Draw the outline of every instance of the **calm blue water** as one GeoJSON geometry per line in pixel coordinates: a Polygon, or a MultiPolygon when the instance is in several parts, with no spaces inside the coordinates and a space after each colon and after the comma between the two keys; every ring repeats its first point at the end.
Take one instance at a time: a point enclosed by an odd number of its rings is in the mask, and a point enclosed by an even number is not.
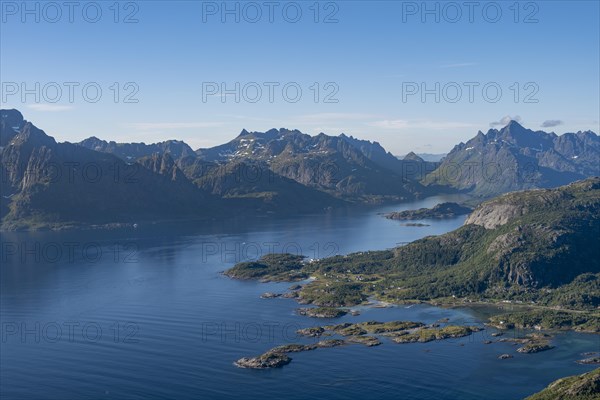
{"type": "MultiPolygon", "coordinates": [[[[5,399],[36,398],[64,399],[69,398],[174,398],[207,399],[236,397],[270,399],[280,398],[447,399],[519,399],[540,389],[556,378],[593,369],[575,363],[582,352],[600,351],[599,336],[569,333],[556,336],[557,349],[533,355],[521,355],[508,343],[483,344],[491,331],[452,341],[401,345],[385,340],[383,345],[372,349],[357,345],[292,354],[293,362],[281,369],[261,371],[238,369],[231,363],[240,357],[257,355],[276,345],[294,342],[311,343],[310,339],[295,337],[295,329],[331,322],[294,315],[297,304],[289,299],[259,299],[261,292],[285,290],[290,284],[268,284],[230,280],[219,273],[235,263],[272,251],[300,252],[312,258],[372,249],[384,249],[428,235],[444,233],[461,225],[465,217],[442,221],[428,221],[429,227],[406,227],[377,215],[378,212],[431,206],[448,198],[431,198],[422,201],[377,209],[342,211],[327,215],[278,220],[260,219],[192,227],[141,226],[131,231],[2,234],[0,289],[2,333],[0,364],[0,395],[5,399]],[[498,354],[514,353],[515,359],[497,360],[498,354]]],[[[456,323],[480,324],[483,320],[479,311],[443,309],[423,305],[411,307],[361,308],[361,316],[348,316],[334,321],[392,320],[397,319],[431,322],[447,317],[456,323]]]]}

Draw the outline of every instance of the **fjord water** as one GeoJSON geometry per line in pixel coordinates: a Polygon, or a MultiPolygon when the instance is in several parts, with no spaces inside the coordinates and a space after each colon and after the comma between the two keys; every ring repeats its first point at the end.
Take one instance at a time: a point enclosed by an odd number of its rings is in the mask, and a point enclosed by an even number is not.
{"type": "MultiPolygon", "coordinates": [[[[421,344],[397,344],[383,339],[383,345],[372,348],[355,345],[291,354],[293,362],[281,369],[259,371],[235,368],[233,361],[241,357],[257,355],[274,346],[293,342],[308,343],[314,340],[295,336],[295,329],[333,322],[294,315],[298,304],[290,299],[260,299],[261,292],[282,292],[291,284],[236,281],[219,273],[236,263],[274,250],[304,254],[313,259],[330,255],[389,248],[425,236],[449,231],[463,224],[464,217],[435,221],[421,221],[431,226],[411,227],[384,218],[377,213],[431,206],[450,198],[433,198],[376,209],[336,211],[325,215],[279,219],[270,218],[171,226],[140,225],[137,229],[113,231],[2,233],[1,302],[2,338],[0,360],[0,398],[128,398],[270,398],[482,399],[518,399],[539,390],[556,378],[593,369],[575,363],[581,353],[600,350],[599,336],[570,333],[557,334],[555,350],[529,355],[518,354],[511,343],[484,344],[491,333],[489,329],[467,338],[421,344]],[[497,360],[501,353],[515,354],[513,359],[497,360]]],[[[361,315],[342,317],[335,322],[396,319],[433,322],[445,317],[458,324],[482,324],[486,310],[447,309],[420,305],[385,308],[360,307],[361,315]]]]}

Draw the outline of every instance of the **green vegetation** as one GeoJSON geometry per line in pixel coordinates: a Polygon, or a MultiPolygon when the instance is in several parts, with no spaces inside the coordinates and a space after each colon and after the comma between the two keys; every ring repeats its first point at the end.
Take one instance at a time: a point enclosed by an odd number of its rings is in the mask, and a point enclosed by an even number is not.
{"type": "Polygon", "coordinates": [[[438,204],[432,208],[421,208],[417,210],[409,210],[397,212],[393,212],[385,215],[386,218],[396,220],[408,220],[431,219],[437,219],[450,218],[470,213],[472,209],[468,207],[462,206],[456,203],[447,202],[445,203],[438,204]]]}
{"type": "Polygon", "coordinates": [[[375,341],[375,336],[366,336],[367,333],[374,334],[380,334],[391,337],[393,341],[399,343],[422,342],[467,336],[474,332],[479,332],[481,328],[474,326],[459,326],[449,325],[441,328],[436,325],[427,326],[421,322],[405,321],[392,321],[388,322],[368,321],[354,324],[347,323],[302,329],[296,332],[301,335],[310,336],[333,334],[341,335],[346,337],[345,342],[361,343],[368,346],[372,346],[380,344],[379,340],[375,341]]]}
{"type": "Polygon", "coordinates": [[[351,343],[355,343],[362,344],[368,347],[371,347],[381,345],[381,341],[376,337],[372,336],[351,336],[347,338],[346,337],[346,342],[351,343]]]}
{"type": "Polygon", "coordinates": [[[480,331],[480,328],[468,326],[448,326],[441,328],[425,328],[414,331],[416,332],[397,335],[394,336],[392,340],[398,343],[427,342],[435,340],[441,340],[451,338],[457,338],[467,336],[474,332],[480,331]]]}
{"type": "Polygon", "coordinates": [[[552,383],[545,389],[538,393],[528,397],[526,400],[597,400],[600,396],[600,367],[590,372],[580,375],[560,379],[552,383]]]}
{"type": "Polygon", "coordinates": [[[363,285],[356,283],[330,282],[325,283],[321,282],[317,283],[313,282],[301,288],[300,297],[303,301],[320,306],[327,307],[353,306],[360,304],[365,301],[367,297],[364,292],[363,285]]]}
{"type": "Polygon", "coordinates": [[[519,312],[497,315],[490,318],[490,324],[499,329],[511,329],[515,327],[525,329],[544,329],[548,330],[565,329],[570,329],[589,332],[600,332],[600,316],[598,313],[578,312],[573,312],[549,310],[529,310],[519,312]]]}
{"type": "Polygon", "coordinates": [[[529,306],[528,312],[507,317],[517,326],[530,327],[539,326],[543,329],[568,328],[598,332],[600,299],[600,248],[600,178],[591,178],[555,189],[511,193],[483,203],[468,218],[463,227],[443,235],[426,237],[392,250],[362,252],[305,263],[291,255],[267,256],[256,262],[239,264],[227,273],[231,276],[279,280],[313,276],[317,278],[298,291],[298,301],[326,307],[346,307],[361,304],[371,297],[384,301],[398,303],[425,301],[445,305],[457,305],[475,302],[495,303],[501,301],[529,306]]]}
{"type": "Polygon", "coordinates": [[[267,254],[256,261],[240,263],[225,272],[226,275],[238,279],[260,279],[264,281],[291,281],[305,279],[309,276],[302,270],[304,257],[290,254],[267,254]]]}
{"type": "Polygon", "coordinates": [[[297,310],[298,314],[310,317],[317,318],[338,318],[347,314],[347,311],[331,307],[318,307],[314,308],[301,308],[297,310]]]}
{"type": "Polygon", "coordinates": [[[405,321],[396,321],[384,322],[370,321],[358,324],[356,324],[364,328],[367,332],[376,334],[379,333],[397,332],[398,331],[419,328],[425,325],[421,322],[405,321]]]}

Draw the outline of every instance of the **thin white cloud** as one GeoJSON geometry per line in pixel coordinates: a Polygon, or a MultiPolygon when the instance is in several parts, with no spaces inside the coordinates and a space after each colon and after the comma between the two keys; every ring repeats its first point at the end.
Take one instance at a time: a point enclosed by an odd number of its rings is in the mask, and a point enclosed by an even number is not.
{"type": "Polygon", "coordinates": [[[400,119],[396,119],[394,120],[385,120],[375,121],[369,124],[370,126],[382,129],[394,130],[413,129],[420,129],[441,130],[454,129],[471,128],[476,126],[470,123],[456,122],[421,121],[411,121],[400,119]]]}
{"type": "Polygon", "coordinates": [[[516,121],[517,122],[521,122],[522,118],[518,115],[516,115],[513,117],[507,115],[503,117],[498,121],[494,121],[490,123],[490,127],[499,126],[505,126],[512,120],[516,121]]]}
{"type": "Polygon", "coordinates": [[[67,111],[73,109],[73,106],[62,105],[54,104],[28,104],[27,107],[33,110],[43,112],[58,112],[67,111]]]}
{"type": "Polygon", "coordinates": [[[470,62],[467,62],[463,63],[458,63],[442,65],[441,64],[440,68],[458,68],[472,66],[477,65],[478,64],[470,62]]]}
{"type": "Polygon", "coordinates": [[[376,118],[379,116],[371,114],[349,113],[316,113],[314,114],[301,115],[293,118],[293,119],[311,122],[320,121],[338,121],[342,120],[346,121],[351,120],[362,120],[376,118]]]}
{"type": "Polygon", "coordinates": [[[126,124],[127,127],[132,129],[144,131],[155,130],[165,130],[188,129],[192,129],[211,128],[220,127],[224,124],[220,122],[164,122],[160,123],[132,123],[126,124]]]}

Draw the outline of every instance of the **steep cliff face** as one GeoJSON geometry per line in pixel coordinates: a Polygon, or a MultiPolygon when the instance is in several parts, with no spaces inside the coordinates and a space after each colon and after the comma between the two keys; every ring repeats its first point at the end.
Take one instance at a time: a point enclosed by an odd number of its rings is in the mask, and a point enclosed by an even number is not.
{"type": "Polygon", "coordinates": [[[157,174],[165,176],[169,178],[174,182],[177,182],[191,187],[191,183],[187,178],[183,172],[177,165],[169,153],[155,153],[150,156],[144,157],[138,160],[140,164],[149,170],[157,174]]]}
{"type": "Polygon", "coordinates": [[[301,184],[296,181],[280,175],[270,170],[266,163],[247,161],[233,161],[226,164],[219,165],[204,170],[202,174],[196,176],[194,183],[204,190],[214,195],[227,199],[243,199],[256,209],[284,214],[303,212],[308,212],[342,206],[344,202],[318,190],[301,184]]]}
{"type": "Polygon", "coordinates": [[[598,189],[598,178],[591,178],[582,182],[578,182],[565,186],[559,190],[543,189],[509,193],[482,203],[468,216],[464,224],[473,224],[485,227],[487,229],[492,229],[506,224],[529,213],[534,213],[540,210],[549,209],[553,209],[556,204],[569,204],[569,200],[575,200],[573,193],[578,190],[591,191],[598,189]]]}
{"type": "MultiPolygon", "coordinates": [[[[29,122],[24,122],[22,127],[0,151],[1,196],[2,225],[3,229],[16,229],[33,225],[72,223],[99,224],[117,222],[133,222],[143,219],[175,218],[202,215],[211,203],[207,194],[189,183],[174,181],[172,176],[167,176],[146,168],[140,163],[127,163],[113,155],[94,151],[69,143],[59,143],[29,122]]],[[[166,169],[168,161],[164,160],[161,164],[166,169]]]]}
{"type": "Polygon", "coordinates": [[[23,116],[18,110],[12,109],[10,110],[3,110],[0,114],[0,147],[6,146],[23,127],[25,123],[23,116]]]}
{"type": "Polygon", "coordinates": [[[525,214],[529,210],[525,206],[513,204],[499,204],[495,205],[480,206],[470,214],[464,224],[472,224],[482,226],[488,229],[493,229],[499,226],[501,226],[507,223],[514,218],[525,214]]]}
{"type": "MultiPolygon", "coordinates": [[[[578,274],[587,271],[585,264],[589,264],[591,260],[598,260],[597,241],[600,234],[600,178],[592,178],[555,189],[534,190],[510,193],[483,203],[472,212],[465,222],[465,226],[474,225],[481,226],[490,231],[485,253],[495,265],[496,274],[505,278],[509,283],[523,286],[538,287],[555,284],[573,278],[578,274]],[[570,263],[569,268],[565,268],[564,263],[570,263]]],[[[600,266],[594,270],[589,272],[600,272],[600,266]]]]}
{"type": "MultiPolygon", "coordinates": [[[[600,178],[591,178],[554,189],[524,191],[511,193],[483,203],[469,217],[461,228],[443,235],[428,237],[394,249],[394,258],[382,264],[391,280],[396,273],[401,280],[397,286],[402,288],[399,294],[405,298],[431,298],[449,296],[464,296],[476,294],[496,298],[510,298],[514,296],[527,296],[540,297],[538,290],[546,288],[552,289],[571,283],[579,276],[586,273],[600,274],[600,247],[597,242],[600,235],[600,178]]],[[[352,264],[352,259],[344,261],[348,265],[352,264]]]]}

